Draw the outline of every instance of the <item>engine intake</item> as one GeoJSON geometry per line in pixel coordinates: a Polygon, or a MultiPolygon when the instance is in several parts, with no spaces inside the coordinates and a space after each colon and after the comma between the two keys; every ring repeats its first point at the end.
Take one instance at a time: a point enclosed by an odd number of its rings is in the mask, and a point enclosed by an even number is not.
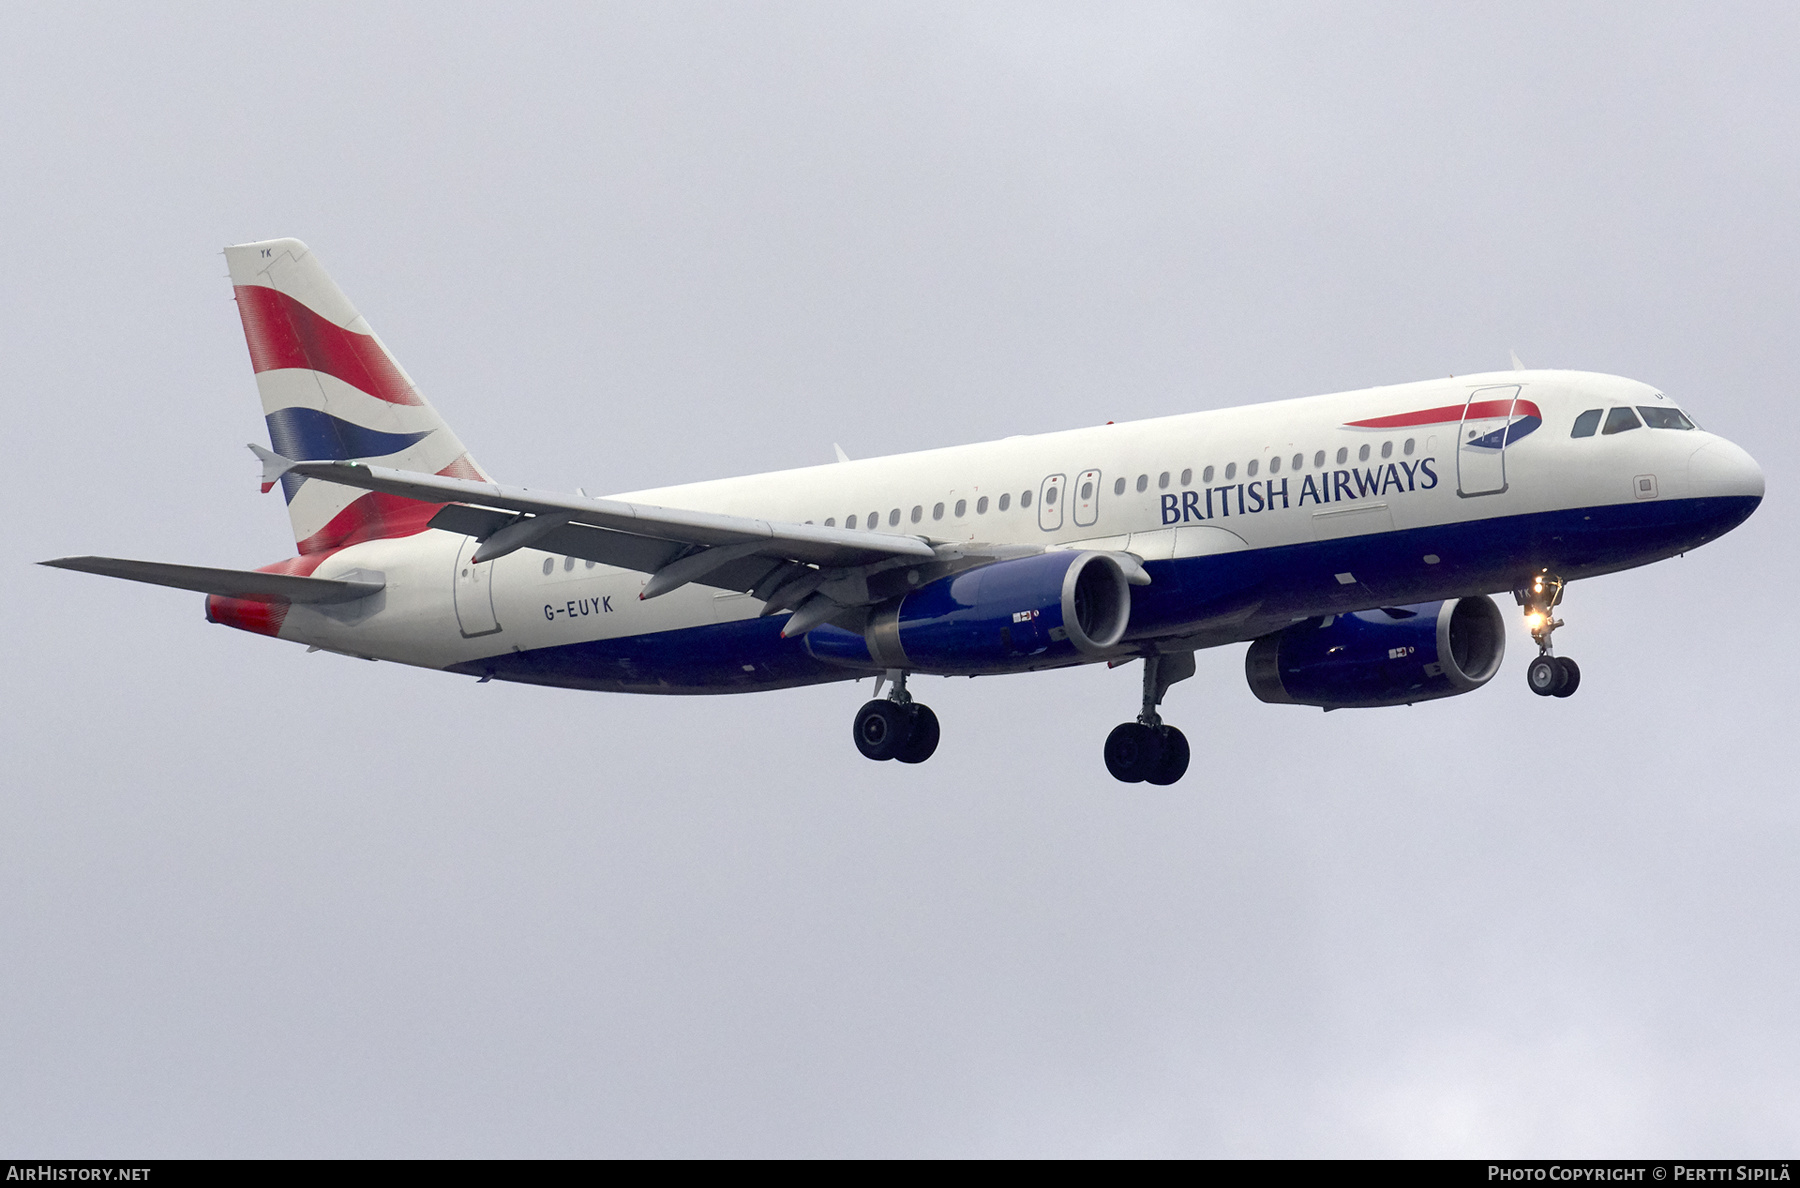
{"type": "Polygon", "coordinates": [[[818,627],[806,635],[806,648],[817,659],[858,667],[895,668],[929,672],[964,673],[1011,671],[1057,660],[1100,655],[1120,641],[1130,620],[1130,595],[1126,572],[1118,559],[1106,553],[1060,551],[1001,561],[939,579],[875,609],[861,634],[832,625],[818,627]]]}
{"type": "Polygon", "coordinates": [[[1381,609],[1306,621],[1252,642],[1246,658],[1246,675],[1252,691],[1264,703],[1317,705],[1326,709],[1389,706],[1455,696],[1481,687],[1498,672],[1504,655],[1505,629],[1502,613],[1489,597],[1478,597],[1381,609]]]}

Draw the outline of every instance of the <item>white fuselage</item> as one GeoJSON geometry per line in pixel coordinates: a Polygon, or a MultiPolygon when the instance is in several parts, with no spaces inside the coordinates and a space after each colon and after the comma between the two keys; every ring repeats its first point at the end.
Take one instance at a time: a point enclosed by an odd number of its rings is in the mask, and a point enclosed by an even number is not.
{"type": "MultiPolygon", "coordinates": [[[[1569,539],[1584,515],[1616,516],[1609,529],[1560,560],[1571,578],[1646,563],[1710,537],[1639,510],[1652,503],[1686,510],[1760,498],[1762,475],[1744,451],[1706,431],[1656,429],[1571,438],[1572,421],[1583,410],[1672,404],[1647,384],[1579,371],[1524,371],[1462,377],[1081,429],[622,494],[617,498],[668,507],[869,529],[979,546],[1082,547],[1136,554],[1156,579],[1142,592],[1156,612],[1127,642],[1126,653],[1160,631],[1201,646],[1252,637],[1301,616],[1378,606],[1400,596],[1446,597],[1504,589],[1530,565],[1557,561],[1532,542],[1569,539]],[[1513,388],[1541,413],[1542,424],[1496,448],[1458,447],[1493,426],[1455,420],[1390,427],[1352,425],[1453,406],[1513,388]],[[1171,611],[1171,582],[1204,587],[1206,565],[1233,553],[1270,559],[1256,598],[1210,609],[1197,594],[1193,614],[1171,611]],[[1304,568],[1317,562],[1333,569],[1314,584],[1304,568]],[[1483,525],[1510,526],[1482,544],[1483,525]]],[[[498,654],[532,653],[756,619],[763,606],[749,595],[692,584],[649,602],[637,599],[647,575],[524,548],[490,564],[486,586],[456,584],[475,542],[430,528],[415,535],[344,547],[316,571],[325,579],[363,571],[382,575],[385,591],[350,610],[294,606],[279,636],[336,651],[434,668],[466,667],[498,654]]]]}

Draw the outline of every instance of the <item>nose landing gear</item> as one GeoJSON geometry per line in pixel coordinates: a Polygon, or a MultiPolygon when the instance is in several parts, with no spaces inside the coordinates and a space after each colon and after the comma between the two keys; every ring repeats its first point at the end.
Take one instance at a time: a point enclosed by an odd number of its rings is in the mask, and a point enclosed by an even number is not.
{"type": "Polygon", "coordinates": [[[1190,762],[1190,747],[1181,730],[1163,723],[1157,709],[1169,686],[1194,674],[1195,666],[1193,652],[1145,656],[1142,711],[1136,721],[1120,724],[1109,734],[1103,751],[1108,772],[1121,782],[1171,785],[1182,778],[1190,762]]]}
{"type": "Polygon", "coordinates": [[[875,698],[859,708],[853,723],[854,738],[859,751],[868,759],[882,761],[891,759],[910,764],[921,763],[930,758],[938,745],[940,734],[938,719],[929,707],[913,701],[906,689],[906,673],[896,670],[892,675],[894,688],[886,699],[879,698],[880,684],[886,677],[878,678],[875,698]]]}
{"type": "Polygon", "coordinates": [[[1578,689],[1581,677],[1579,666],[1571,659],[1553,655],[1552,638],[1554,630],[1563,625],[1563,621],[1554,617],[1555,607],[1561,602],[1566,582],[1545,570],[1535,574],[1530,584],[1515,591],[1515,599],[1525,611],[1525,622],[1540,653],[1527,668],[1528,686],[1539,696],[1569,697],[1578,689]]]}

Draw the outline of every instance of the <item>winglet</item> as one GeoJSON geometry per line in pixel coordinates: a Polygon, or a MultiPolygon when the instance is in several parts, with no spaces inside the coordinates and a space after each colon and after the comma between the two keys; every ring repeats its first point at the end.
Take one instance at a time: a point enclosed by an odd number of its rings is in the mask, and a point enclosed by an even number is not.
{"type": "Polygon", "coordinates": [[[1522,371],[1526,370],[1525,366],[1520,360],[1516,351],[1509,351],[1513,370],[1518,371],[1522,371]]]}
{"type": "Polygon", "coordinates": [[[247,444],[249,448],[261,462],[263,467],[261,486],[262,493],[268,493],[279,479],[297,464],[296,460],[290,459],[254,444],[247,444]]]}
{"type": "Polygon", "coordinates": [[[838,443],[834,442],[833,445],[836,461],[840,463],[846,463],[850,461],[849,457],[838,443]]]}

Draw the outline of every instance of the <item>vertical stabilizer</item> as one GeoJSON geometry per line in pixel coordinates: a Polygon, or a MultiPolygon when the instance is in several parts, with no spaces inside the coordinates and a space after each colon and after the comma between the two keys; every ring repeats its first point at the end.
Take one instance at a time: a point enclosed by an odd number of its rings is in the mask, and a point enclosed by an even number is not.
{"type": "MultiPolygon", "coordinates": [[[[479,480],[488,479],[307,247],[296,239],[281,239],[227,247],[225,251],[273,450],[295,460],[360,460],[405,470],[479,480]]],[[[422,530],[438,506],[287,475],[281,479],[299,553],[312,554],[371,539],[409,535],[422,530]]]]}

